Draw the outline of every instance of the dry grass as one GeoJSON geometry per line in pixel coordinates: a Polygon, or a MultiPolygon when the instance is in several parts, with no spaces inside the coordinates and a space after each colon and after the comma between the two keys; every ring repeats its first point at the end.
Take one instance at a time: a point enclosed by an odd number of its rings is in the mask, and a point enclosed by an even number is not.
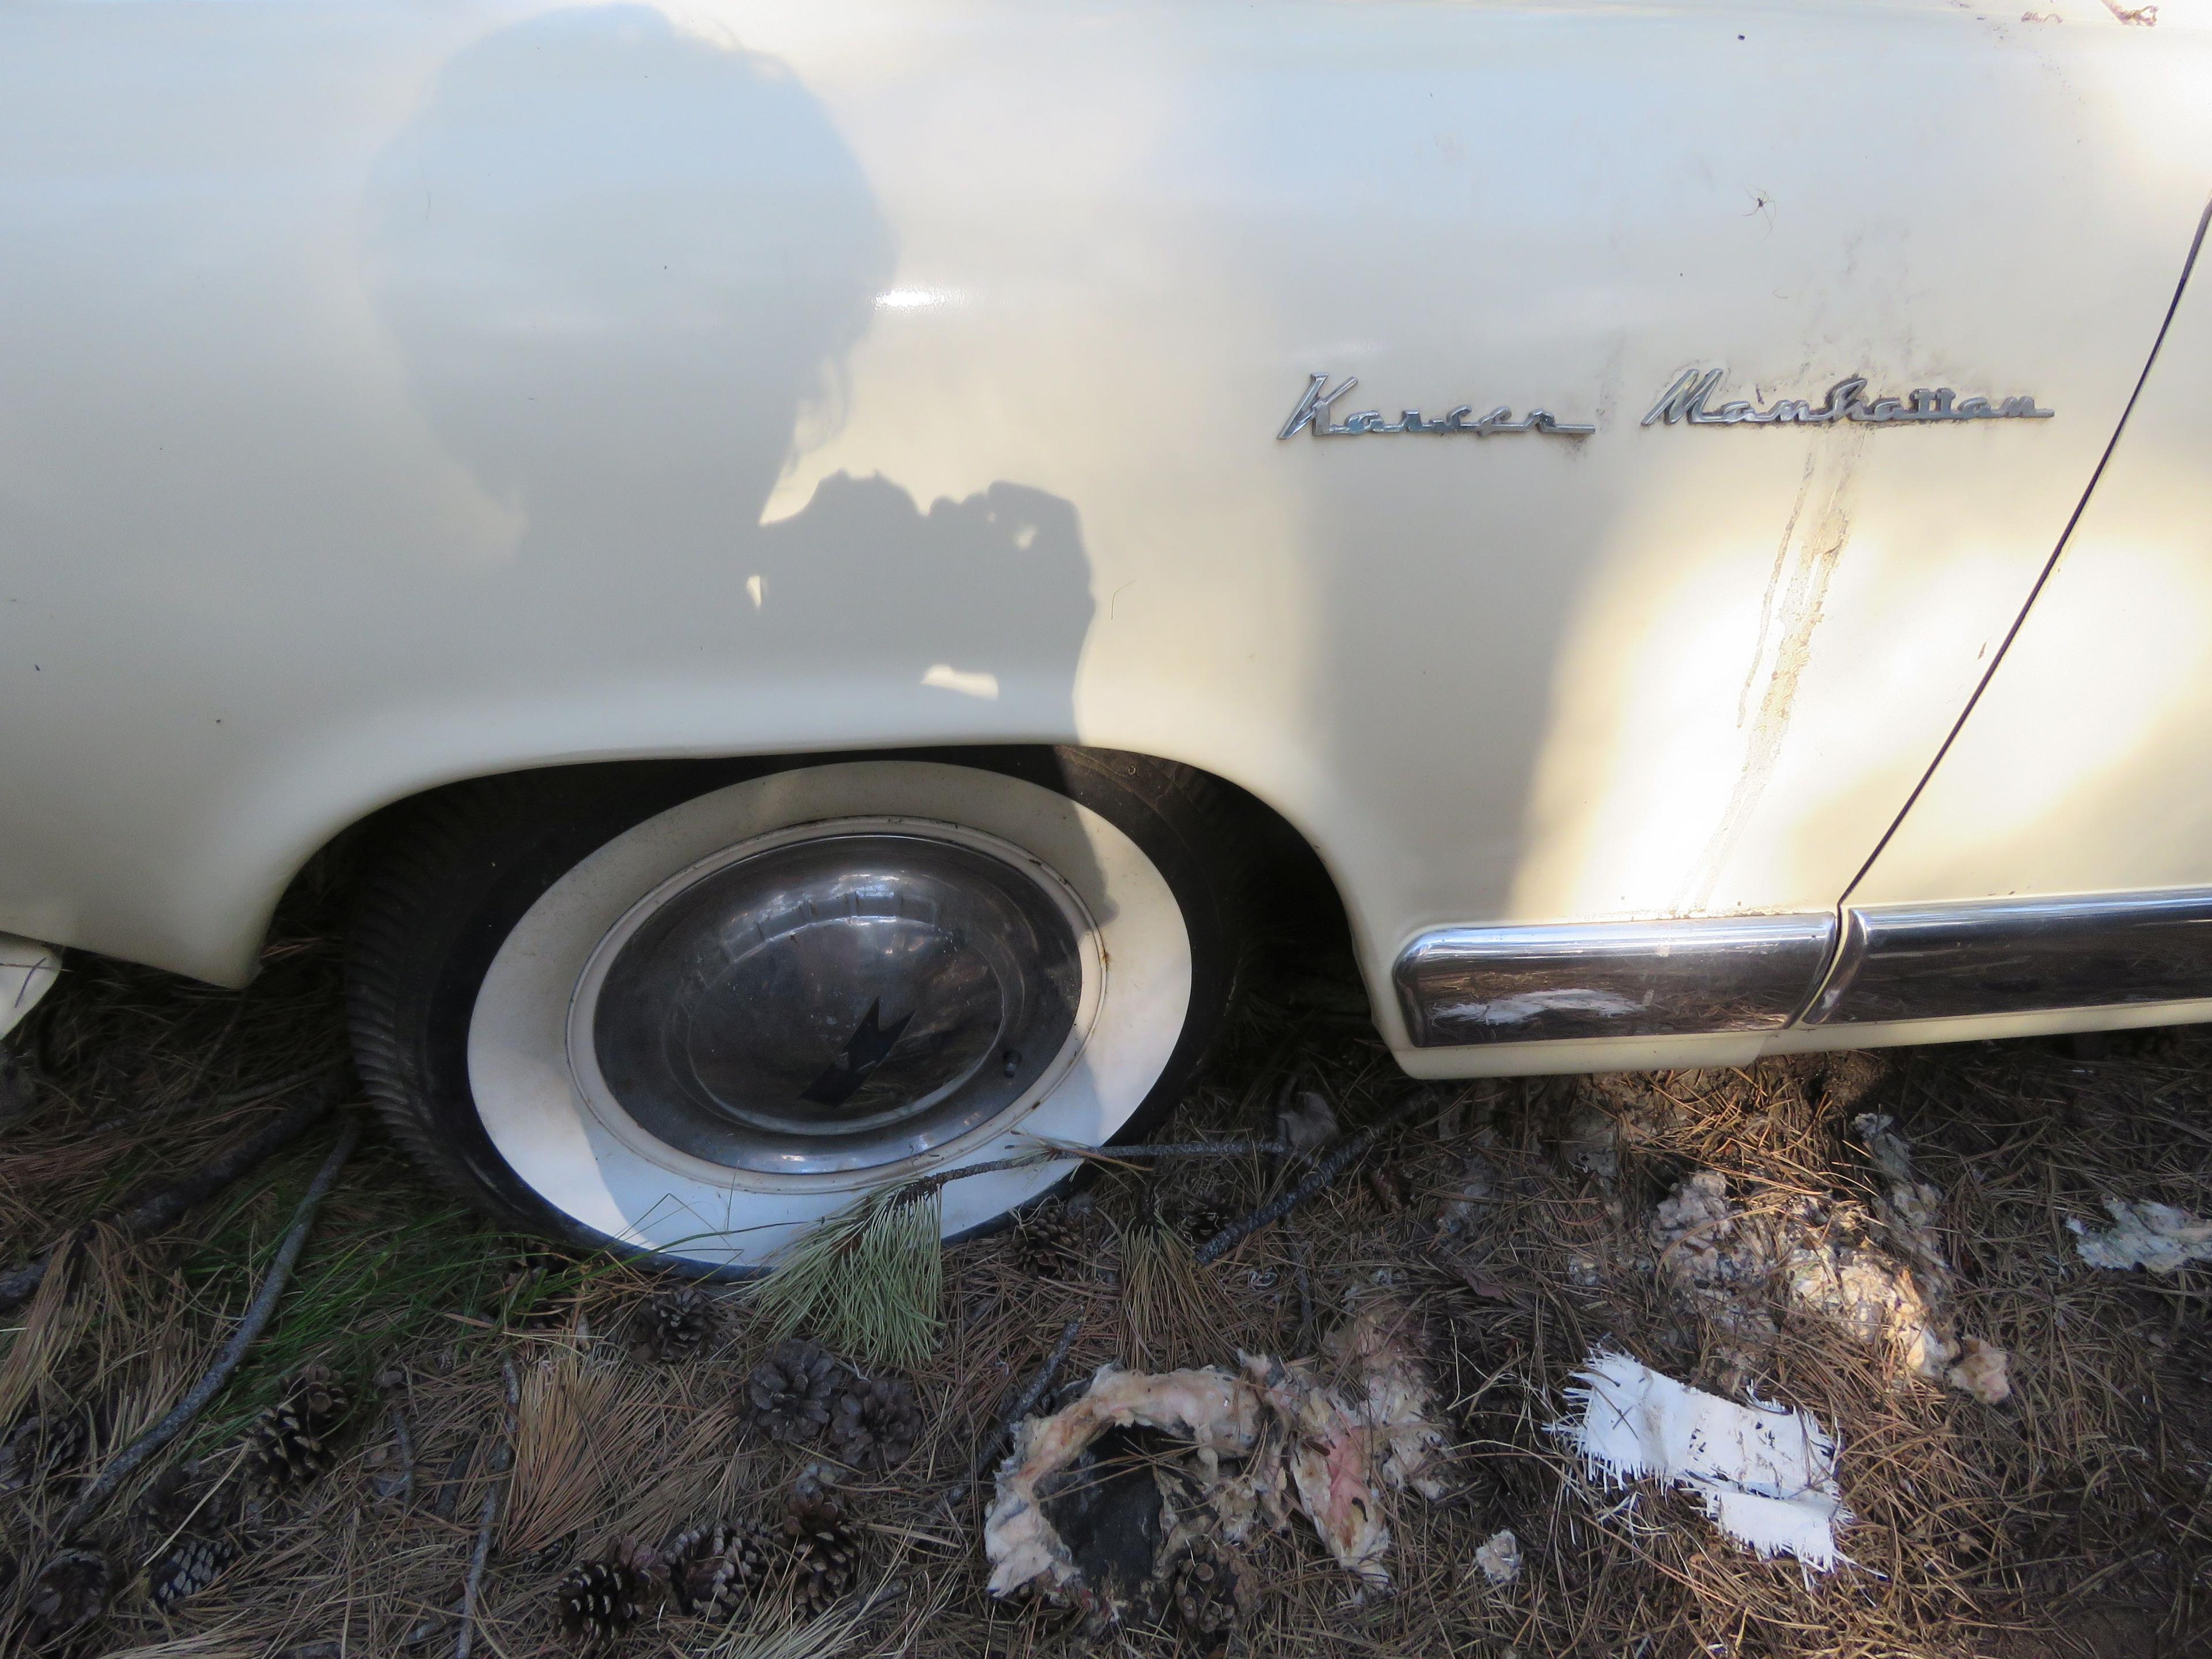
{"type": "MultiPolygon", "coordinates": [[[[2212,1033],[2188,1030],[2089,1044],[2022,1043],[1722,1073],[1468,1085],[1390,1141],[1382,1158],[1403,1187],[1352,1176],[1206,1270],[1149,1217],[1260,1202],[1284,1177],[1261,1160],[1186,1164],[1146,1180],[1108,1174],[1092,1188],[1106,1276],[1062,1285],[1022,1273],[1003,1237],[947,1251],[940,1340],[917,1373],[928,1427],[908,1463],[847,1486],[869,1534],[873,1605],[805,1626],[774,1595],[720,1630],[666,1618],[624,1638],[623,1655],[1072,1654],[1091,1647],[1064,1613],[987,1598],[977,1540],[988,1486],[945,1504],[1007,1401],[1077,1314],[1085,1322],[1062,1377],[1079,1381],[1108,1359],[1163,1366],[1310,1351],[1356,1286],[1391,1283],[1420,1311],[1450,1397],[1464,1492],[1443,1505],[1406,1499],[1392,1519],[1397,1595],[1363,1599],[1302,1530],[1256,1546],[1263,1594],[1245,1643],[1265,1655],[1883,1655],[2187,1654],[2212,1642],[2212,1351],[2203,1274],[2154,1281],[2082,1268],[2063,1225],[2110,1194],[2212,1211],[2212,1033]],[[2011,1352],[2014,1398],[1996,1408],[1899,1372],[1893,1357],[1787,1311],[1753,1382],[1838,1430],[1852,1567],[1818,1580],[1734,1549],[1683,1496],[1595,1486],[1547,1433],[1574,1366],[1601,1341],[1707,1387],[1722,1378],[1730,1343],[1668,1290],[1644,1234],[1650,1206],[1688,1171],[1719,1170],[1747,1207],[1872,1195],[1874,1181],[1846,1126],[1863,1109],[1892,1113],[1943,1199],[1942,1243],[1956,1274],[1959,1327],[2011,1352]],[[1501,1526],[1522,1540],[1523,1578],[1493,1591],[1466,1564],[1501,1526]],[[1473,1159],[1489,1188],[1456,1231],[1438,1227],[1473,1159]],[[1577,1166],[1617,1140],[1611,1175],[1577,1166]]],[[[371,1145],[333,1195],[268,1338],[177,1455],[223,1463],[293,1366],[316,1357],[340,1369],[360,1400],[335,1472],[283,1506],[248,1558],[167,1621],[129,1597],[79,1650],[179,1659],[450,1653],[453,1606],[504,1425],[502,1361],[522,1377],[514,1485],[486,1579],[478,1653],[521,1659],[568,1650],[553,1622],[550,1589],[574,1557],[705,1519],[772,1513],[817,1449],[753,1443],[740,1429],[741,1382],[772,1333],[736,1298],[719,1346],[696,1360],[659,1365],[630,1352],[626,1334],[653,1281],[603,1263],[585,1272],[561,1329],[519,1330],[501,1286],[516,1245],[434,1199],[389,1150],[371,1145]],[[398,1500],[396,1409],[414,1449],[411,1494],[398,1500]]],[[[311,1067],[341,1040],[329,950],[299,940],[241,997],[104,964],[80,964],[35,1020],[29,1054],[48,1091],[0,1152],[0,1252],[27,1256],[150,1178],[198,1158],[283,1104],[258,1088],[311,1067]]],[[[328,1136],[320,1131],[167,1235],[133,1247],[96,1237],[0,1337],[0,1405],[96,1408],[112,1448],[173,1403],[238,1315],[328,1136]]],[[[1358,1028],[1279,998],[1259,1006],[1172,1133],[1263,1132],[1279,1084],[1294,1073],[1322,1085],[1349,1126],[1373,1115],[1402,1085],[1358,1028]]],[[[9,1555],[35,1566],[70,1490],[68,1479],[0,1498],[9,1555]]],[[[1127,1651],[1167,1654],[1171,1638],[1123,1632],[1127,1651]]],[[[132,1484],[110,1513],[119,1522],[159,1468],[132,1484]]]]}

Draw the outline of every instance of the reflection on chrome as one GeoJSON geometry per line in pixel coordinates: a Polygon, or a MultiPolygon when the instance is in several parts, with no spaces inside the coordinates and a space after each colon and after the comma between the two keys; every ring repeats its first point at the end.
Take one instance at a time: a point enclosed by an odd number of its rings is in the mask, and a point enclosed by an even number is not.
{"type": "Polygon", "coordinates": [[[1416,939],[1397,962],[1394,976],[1413,1042],[1422,1047],[1620,1036],[1649,1036],[1778,1029],[1810,1000],[1827,964],[1836,917],[1822,914],[1735,916],[1663,921],[1456,927],[1437,930],[1416,939]]]}
{"type": "Polygon", "coordinates": [[[599,945],[580,981],[570,1012],[570,1062],[586,1097],[614,1107],[661,1142],[712,1164],[763,1174],[817,1175],[887,1165],[944,1146],[1018,1109],[1067,1053],[1083,992],[1078,918],[1034,866],[936,834],[830,826],[819,834],[683,873],[634,908],[599,945]]]}
{"type": "Polygon", "coordinates": [[[1419,410],[1404,410],[1397,421],[1385,421],[1379,410],[1349,414],[1341,423],[1331,423],[1329,409],[1359,383],[1350,376],[1333,390],[1327,389],[1328,374],[1310,374],[1310,385],[1277,436],[1285,441],[1309,428],[1316,438],[1370,434],[1464,434],[1480,437],[1529,431],[1575,438],[1595,433],[1595,426],[1562,422],[1546,409],[1532,408],[1525,416],[1516,421],[1510,406],[1500,405],[1474,419],[1472,404],[1457,405],[1441,416],[1425,420],[1419,410]]]}
{"type": "Polygon", "coordinates": [[[1916,388],[1907,398],[1885,397],[1869,402],[1863,398],[1869,381],[1859,375],[1837,381],[1819,407],[1800,399],[1781,398],[1764,409],[1747,401],[1732,401],[1710,410],[1705,406],[1724,374],[1723,368],[1706,370],[1686,369],[1661,397],[1640,423],[1646,428],[1656,423],[1826,425],[1840,421],[1872,424],[1906,424],[2004,419],[2049,419],[2055,411],[2038,407],[2033,394],[2007,398],[1998,403],[1981,395],[1960,398],[1952,387],[1916,388]]]}
{"type": "Polygon", "coordinates": [[[1838,965],[1804,1023],[1835,1025],[2196,1000],[2212,997],[2212,889],[2180,890],[1850,907],[1838,965]]]}

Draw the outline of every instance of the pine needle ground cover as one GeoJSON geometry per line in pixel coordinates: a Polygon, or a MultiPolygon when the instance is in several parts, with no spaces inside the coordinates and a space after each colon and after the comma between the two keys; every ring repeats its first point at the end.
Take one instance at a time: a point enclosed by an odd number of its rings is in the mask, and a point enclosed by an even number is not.
{"type": "MultiPolygon", "coordinates": [[[[96,1595],[100,1609],[52,1650],[181,1659],[451,1656],[465,1632],[473,1655],[794,1656],[1245,1652],[1261,1655],[2180,1655],[2212,1650],[2212,1279],[2089,1267],[2067,1223],[2106,1225],[2108,1197],[2212,1215],[2212,1033],[2190,1030],[1687,1073],[1440,1087],[1354,1170],[1208,1266],[1194,1246],[1299,1180],[1304,1165],[1260,1156],[1103,1172],[1068,1203],[944,1255],[940,1330],[908,1364],[865,1368],[788,1311],[507,1239],[429,1189],[373,1128],[328,1196],[270,1325],[202,1416],[120,1489],[91,1530],[113,1582],[55,1534],[86,1479],[185,1394],[252,1298],[337,1127],[325,1122],[173,1225],[140,1239],[94,1228],[0,1334],[0,1648],[29,1651],[34,1598],[96,1595]],[[1383,1289],[1416,1310],[1454,1446],[1449,1497],[1392,1496],[1389,1595],[1364,1594],[1304,1528],[1188,1556],[1148,1618],[1104,1629],[1041,1597],[994,1601],[979,1542],[1006,1410],[1075,1322],[1048,1410],[1108,1362],[1155,1370],[1317,1354],[1352,1299],[1383,1289]],[[1600,1348],[1627,1353],[1691,1387],[1787,1404],[1834,1432],[1849,1564],[1825,1574],[1750,1554],[1716,1528],[1692,1492],[1603,1480],[1549,1426],[1570,1416],[1574,1373],[1600,1348]],[[1805,1273],[1807,1260],[1878,1291],[1913,1291],[1856,1302],[1805,1273]],[[497,1517],[469,1589],[488,1494],[497,1517]]],[[[333,948],[312,936],[284,942],[242,995],[81,959],[15,1045],[29,1080],[0,1137],[0,1266],[23,1261],[272,1119],[343,1046],[333,948]]],[[[1166,1138],[1276,1135],[1285,1100],[1311,1091],[1348,1131],[1392,1109],[1406,1087],[1334,987],[1267,986],[1166,1138]]]]}

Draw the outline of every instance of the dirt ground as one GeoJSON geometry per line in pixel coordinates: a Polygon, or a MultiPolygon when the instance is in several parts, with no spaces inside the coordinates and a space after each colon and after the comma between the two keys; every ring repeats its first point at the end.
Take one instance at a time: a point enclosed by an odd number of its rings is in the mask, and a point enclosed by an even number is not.
{"type": "MultiPolygon", "coordinates": [[[[469,1637],[474,1653],[509,1659],[578,1650],[556,1620],[556,1585],[578,1563],[701,1522],[781,1515],[796,1481],[828,1481],[859,1530],[858,1593],[809,1625],[781,1582],[716,1622],[655,1605],[607,1650],[627,1656],[872,1653],[959,1656],[1199,1650],[1172,1626],[1101,1631],[1042,1597],[990,1598],[979,1536],[993,1480],[961,1490],[978,1450],[1072,1318],[1082,1322],[1060,1379],[1079,1388],[1102,1363],[1235,1366],[1238,1353],[1310,1354],[1354,1296],[1386,1292],[1417,1315],[1452,1449],[1445,1497],[1392,1496],[1391,1593],[1363,1592],[1301,1520],[1249,1547],[1254,1601],[1231,1649],[1261,1655],[2179,1655],[2212,1650],[2212,1356],[2203,1268],[2160,1276],[2084,1266],[2066,1222],[2101,1223],[2108,1195],[2212,1212],[2212,1034],[2185,1030],[2108,1039],[2012,1042],[1731,1071],[1435,1088],[1361,1165],[1286,1221],[1255,1234],[1164,1306],[1127,1296],[1119,1266],[1137,1229],[1207,1231],[1211,1212],[1247,1212],[1301,1172],[1257,1155],[1097,1181],[1082,1261],[1044,1276],[1009,1235],[948,1251],[942,1343],[919,1375],[925,1430],[911,1456],[880,1474],[824,1468],[825,1448],[770,1442],[744,1424],[745,1380],[769,1339],[736,1293],[694,1357],[655,1359],[638,1342],[664,1285],[607,1261],[546,1261],[429,1188],[372,1126],[329,1200],[272,1322],[198,1422],[79,1530],[118,1565],[113,1604],[61,1646],[74,1654],[446,1656],[487,1492],[504,1488],[469,1637]],[[1548,1425],[1569,1415],[1571,1373],[1604,1346],[1689,1382],[1799,1407],[1838,1435],[1847,1564],[1823,1575],[1745,1552],[1686,1494],[1597,1480],[1548,1425]],[[165,1468],[234,1468],[257,1419],[313,1361],[330,1365],[354,1401],[326,1472],[237,1525],[238,1560],[165,1613],[148,1604],[146,1568],[198,1524],[161,1508],[165,1468]],[[1784,1237],[1918,1296],[1909,1313],[1963,1354],[1968,1337],[2008,1357],[2009,1397],[1990,1404],[1775,1268],[1765,1243],[1784,1237]],[[1519,1577],[1493,1586],[1473,1559],[1501,1528],[1520,1541],[1519,1577]],[[1685,1228],[1679,1199],[1705,1171],[1727,1215],[1685,1228]],[[1887,1115],[1912,1162],[1900,1188],[1867,1115],[1887,1115]],[[521,1387],[518,1466],[504,1474],[508,1366],[521,1387]]],[[[22,1068],[0,1145],[0,1264],[22,1261],[280,1114],[343,1048],[336,951],[313,934],[272,946],[266,972],[242,995],[80,957],[15,1044],[22,1068]]],[[[178,1400],[234,1328],[336,1130],[327,1122],[170,1228],[137,1243],[98,1230],[0,1337],[0,1423],[82,1421],[89,1441],[43,1468],[22,1439],[4,1480],[3,1648],[28,1645],[26,1602],[86,1478],[178,1400]]],[[[1169,1135],[1267,1133],[1287,1084],[1320,1092],[1343,1128],[1367,1122],[1405,1094],[1338,967],[1267,984],[1169,1135]]]]}

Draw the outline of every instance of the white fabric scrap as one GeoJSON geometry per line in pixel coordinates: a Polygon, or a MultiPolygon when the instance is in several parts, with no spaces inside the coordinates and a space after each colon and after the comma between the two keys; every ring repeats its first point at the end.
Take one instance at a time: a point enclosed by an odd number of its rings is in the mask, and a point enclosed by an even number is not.
{"type": "Polygon", "coordinates": [[[1717,1524],[1764,1558],[1786,1553],[1812,1569],[1826,1571],[1846,1560],[1836,1547],[1835,1531],[1849,1521],[1834,1475],[1835,1446],[1833,1437],[1804,1413],[1754,1401],[1748,1407],[1683,1385],[1626,1355],[1599,1350],[1577,1375],[1568,1397],[1582,1406],[1582,1415],[1552,1425],[1553,1431],[1571,1437],[1592,1469],[1618,1485],[1649,1476],[1697,1492],[1717,1524]]]}
{"type": "Polygon", "coordinates": [[[2153,1202],[2135,1202],[2108,1197],[2102,1203],[2116,1224],[2111,1230],[2091,1231],[2079,1219],[2069,1218],[2066,1224],[2076,1237],[2076,1249],[2082,1260],[2090,1266],[2112,1270],[2127,1270],[2139,1266],[2154,1273],[2170,1273],[2194,1261],[2212,1261],[2212,1224],[2177,1207],[2153,1202]]]}

